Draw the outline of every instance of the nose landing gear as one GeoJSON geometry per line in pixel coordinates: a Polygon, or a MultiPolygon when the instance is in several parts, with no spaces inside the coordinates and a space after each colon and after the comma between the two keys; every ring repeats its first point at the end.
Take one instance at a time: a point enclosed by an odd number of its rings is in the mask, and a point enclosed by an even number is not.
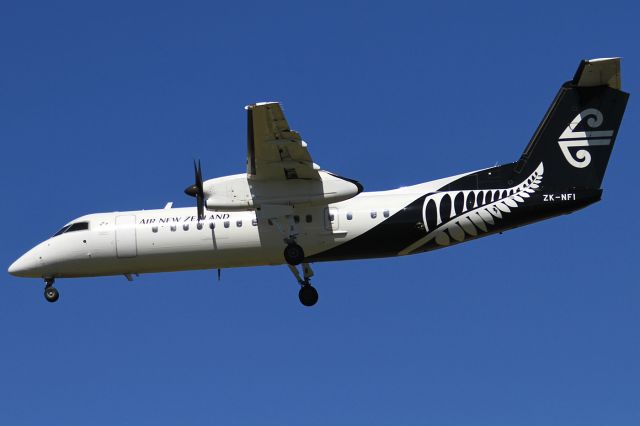
{"type": "Polygon", "coordinates": [[[59,294],[58,290],[54,287],[53,288],[54,281],[53,277],[49,279],[45,279],[45,286],[44,295],[46,300],[51,303],[56,302],[59,298],[59,294]]]}

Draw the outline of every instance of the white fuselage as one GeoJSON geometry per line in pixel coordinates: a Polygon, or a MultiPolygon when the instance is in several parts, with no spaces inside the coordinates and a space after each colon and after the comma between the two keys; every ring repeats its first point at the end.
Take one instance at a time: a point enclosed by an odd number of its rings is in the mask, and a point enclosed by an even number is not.
{"type": "Polygon", "coordinates": [[[440,248],[576,210],[599,200],[601,190],[572,191],[569,197],[555,196],[552,203],[539,191],[544,177],[544,168],[542,162],[530,174],[493,189],[451,189],[448,185],[470,175],[490,177],[495,169],[487,169],[389,191],[363,192],[350,199],[326,205],[284,206],[264,205],[256,210],[206,211],[203,219],[198,220],[196,208],[174,208],[90,214],[73,220],[52,237],[32,248],[9,267],[10,274],[25,277],[41,277],[49,282],[56,278],[63,278],[145,273],[285,264],[284,250],[291,235],[304,250],[304,262],[356,259],[404,255],[440,248]],[[273,214],[286,209],[286,222],[273,214]]]}
{"type": "MultiPolygon", "coordinates": [[[[204,220],[198,221],[195,208],[166,208],[162,209],[89,214],[78,218],[69,223],[88,222],[88,229],[66,232],[49,238],[28,251],[9,268],[9,272],[17,276],[54,278],[132,274],[202,269],[284,264],[283,249],[286,245],[277,226],[254,210],[236,211],[206,211],[204,220]]],[[[293,210],[297,228],[297,242],[305,249],[305,255],[310,256],[349,241],[385,220],[418,196],[441,185],[444,179],[433,182],[390,191],[362,193],[352,199],[323,206],[310,206],[293,210]]]]}

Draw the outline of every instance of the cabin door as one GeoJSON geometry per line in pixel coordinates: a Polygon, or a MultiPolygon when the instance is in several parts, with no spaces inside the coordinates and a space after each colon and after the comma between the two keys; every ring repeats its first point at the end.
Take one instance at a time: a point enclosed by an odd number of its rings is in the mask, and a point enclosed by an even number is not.
{"type": "Polygon", "coordinates": [[[137,254],[136,227],[136,219],[135,215],[122,215],[116,217],[116,250],[118,258],[124,258],[135,257],[137,254]]]}

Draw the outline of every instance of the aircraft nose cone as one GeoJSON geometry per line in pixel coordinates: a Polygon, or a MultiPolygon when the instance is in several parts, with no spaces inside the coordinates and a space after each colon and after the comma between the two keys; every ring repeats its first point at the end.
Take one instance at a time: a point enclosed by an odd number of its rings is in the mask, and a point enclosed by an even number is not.
{"type": "Polygon", "coordinates": [[[8,271],[9,274],[19,277],[27,277],[31,276],[31,274],[38,266],[34,259],[31,258],[33,257],[26,254],[19,258],[9,266],[8,271]]]}
{"type": "Polygon", "coordinates": [[[8,269],[8,273],[15,276],[19,276],[19,273],[24,269],[22,265],[22,258],[19,258],[10,265],[8,269]]]}

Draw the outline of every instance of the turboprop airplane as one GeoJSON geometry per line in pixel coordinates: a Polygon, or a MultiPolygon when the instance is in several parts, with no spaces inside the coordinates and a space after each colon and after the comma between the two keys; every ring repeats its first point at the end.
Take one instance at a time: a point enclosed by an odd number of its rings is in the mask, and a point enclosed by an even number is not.
{"type": "Polygon", "coordinates": [[[620,58],[582,60],[572,80],[564,83],[519,160],[511,163],[389,191],[363,192],[363,186],[358,182],[321,169],[313,160],[302,137],[290,128],[279,104],[274,101],[247,105],[247,172],[203,181],[200,163],[194,165],[196,182],[184,191],[196,199],[196,208],[172,208],[170,203],[163,209],[90,214],[74,219],[49,238],[28,251],[9,267],[8,272],[19,277],[44,278],[46,301],[55,302],[60,297],[53,280],[60,278],[124,275],[131,280],[132,276],[145,273],[287,264],[300,286],[299,299],[304,306],[313,306],[319,295],[310,282],[313,272],[310,264],[317,262],[409,255],[446,247],[581,209],[600,200],[602,193],[601,184],[623,115],[629,95],[621,90],[620,58]]]}

